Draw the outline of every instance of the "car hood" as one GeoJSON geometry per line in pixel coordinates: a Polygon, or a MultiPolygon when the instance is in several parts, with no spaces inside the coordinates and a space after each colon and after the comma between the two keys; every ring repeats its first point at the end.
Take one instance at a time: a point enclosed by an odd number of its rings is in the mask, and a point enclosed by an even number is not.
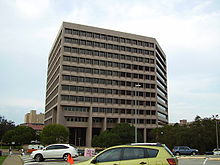
{"type": "Polygon", "coordinates": [[[91,159],[77,163],[77,165],[90,165],[91,159]]]}

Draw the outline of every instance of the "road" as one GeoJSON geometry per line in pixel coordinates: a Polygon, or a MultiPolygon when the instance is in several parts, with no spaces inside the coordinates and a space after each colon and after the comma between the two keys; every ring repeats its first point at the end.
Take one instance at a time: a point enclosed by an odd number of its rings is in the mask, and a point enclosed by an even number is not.
{"type": "MultiPolygon", "coordinates": [[[[42,162],[36,162],[29,156],[31,155],[24,155],[26,156],[21,156],[22,160],[24,161],[24,165],[68,165],[70,164],[62,160],[53,159],[51,160],[46,160],[42,162]]],[[[82,161],[90,159],[92,157],[87,157],[81,156],[77,158],[74,158],[74,164],[79,162],[82,161]]]]}
{"type": "Polygon", "coordinates": [[[180,159],[179,161],[179,165],[219,165],[220,163],[220,161],[213,160],[203,159],[180,159]]]}
{"type": "MultiPolygon", "coordinates": [[[[200,156],[198,157],[180,157],[178,158],[179,162],[179,165],[220,165],[220,156],[216,157],[212,157],[200,156]]],[[[28,155],[20,157],[23,159],[24,163],[24,165],[68,165],[70,164],[62,160],[46,160],[43,162],[36,162],[32,159],[31,159],[29,155],[28,155]]],[[[85,160],[91,159],[87,157],[80,156],[80,157],[74,159],[75,163],[85,160]]]]}

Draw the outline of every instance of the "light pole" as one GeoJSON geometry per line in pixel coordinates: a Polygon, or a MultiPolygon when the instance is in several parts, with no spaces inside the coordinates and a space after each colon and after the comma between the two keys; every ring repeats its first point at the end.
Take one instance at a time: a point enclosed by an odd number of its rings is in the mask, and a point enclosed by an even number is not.
{"type": "Polygon", "coordinates": [[[219,147],[218,136],[218,119],[216,119],[220,116],[216,115],[212,115],[213,119],[214,118],[216,122],[216,139],[217,151],[219,147]]]}
{"type": "MultiPolygon", "coordinates": [[[[135,88],[135,143],[137,143],[137,112],[138,110],[137,111],[138,106],[137,101],[138,97],[137,96],[137,91],[135,88]]],[[[140,84],[136,84],[135,87],[139,88],[141,85],[140,84]]]]}

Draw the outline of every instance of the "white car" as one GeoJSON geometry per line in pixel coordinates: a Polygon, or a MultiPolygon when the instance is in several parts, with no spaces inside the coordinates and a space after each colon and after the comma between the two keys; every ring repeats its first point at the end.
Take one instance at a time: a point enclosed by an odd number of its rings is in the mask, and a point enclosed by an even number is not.
{"type": "Polygon", "coordinates": [[[46,159],[64,159],[66,161],[68,158],[69,153],[72,157],[78,157],[78,153],[76,149],[70,145],[68,144],[51,144],[41,150],[37,150],[32,152],[31,154],[31,158],[32,158],[36,161],[41,162],[39,161],[44,161],[46,159]]]}
{"type": "Polygon", "coordinates": [[[220,155],[220,149],[214,149],[213,151],[213,155],[220,155]]]}

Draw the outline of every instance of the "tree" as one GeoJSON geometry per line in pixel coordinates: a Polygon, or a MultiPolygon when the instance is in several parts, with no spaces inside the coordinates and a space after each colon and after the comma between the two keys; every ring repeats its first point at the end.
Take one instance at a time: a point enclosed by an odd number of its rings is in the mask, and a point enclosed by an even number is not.
{"type": "Polygon", "coordinates": [[[40,139],[42,144],[46,145],[56,143],[67,143],[69,139],[68,140],[69,136],[69,131],[65,126],[58,124],[52,124],[45,126],[40,135],[40,139]]]}
{"type": "Polygon", "coordinates": [[[5,133],[6,132],[11,129],[15,127],[15,126],[14,122],[10,120],[8,122],[8,120],[3,117],[5,116],[0,116],[0,141],[5,133]]]}
{"type": "MultiPolygon", "coordinates": [[[[121,124],[117,124],[116,127],[110,130],[107,130],[103,132],[98,136],[95,136],[92,141],[92,146],[97,147],[109,147],[115,145],[120,145],[134,142],[134,126],[132,126],[127,123],[119,123],[121,124]]],[[[137,137],[141,137],[140,135],[137,137]]]]}
{"type": "Polygon", "coordinates": [[[215,147],[215,122],[214,120],[210,118],[206,118],[202,119],[201,117],[197,116],[195,120],[195,121],[190,124],[182,126],[177,124],[173,126],[168,125],[160,128],[156,128],[151,131],[150,135],[152,140],[151,142],[158,142],[166,144],[171,150],[174,146],[182,145],[187,146],[198,149],[200,153],[204,153],[206,151],[210,151],[214,149],[215,147]]]}
{"type": "Polygon", "coordinates": [[[36,134],[35,130],[29,127],[25,126],[18,126],[16,127],[15,128],[10,130],[5,133],[2,139],[2,141],[6,143],[10,143],[10,145],[13,141],[14,142],[19,145],[28,144],[32,141],[30,140],[35,140],[36,134]]]}

